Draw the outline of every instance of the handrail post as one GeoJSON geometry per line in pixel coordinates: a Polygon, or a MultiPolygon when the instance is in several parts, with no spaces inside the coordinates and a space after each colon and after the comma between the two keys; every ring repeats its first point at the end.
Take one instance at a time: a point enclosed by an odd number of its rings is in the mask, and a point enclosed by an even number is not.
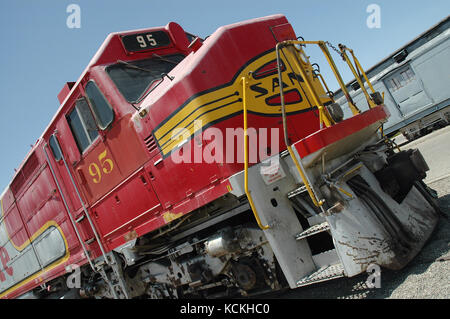
{"type": "Polygon", "coordinates": [[[47,152],[48,145],[46,143],[43,147],[44,152],[51,172],[56,184],[65,207],[69,216],[69,218],[73,226],[77,237],[80,243],[84,253],[93,271],[97,271],[96,270],[92,262],[88,252],[85,246],[77,227],[69,208],[64,195],[60,186],[54,170],[47,152]]]}
{"type": "Polygon", "coordinates": [[[248,143],[247,120],[247,113],[246,92],[246,88],[248,83],[245,76],[241,78],[242,83],[243,95],[243,108],[244,142],[244,152],[245,156],[244,167],[244,184],[245,192],[247,196],[249,203],[258,225],[262,230],[266,230],[271,227],[268,225],[262,225],[262,224],[252,198],[251,193],[248,186],[248,164],[249,160],[248,149],[248,143]]]}
{"type": "MultiPolygon", "coordinates": [[[[370,109],[376,106],[375,104],[370,97],[366,89],[359,73],[359,69],[357,64],[355,62],[357,70],[355,68],[346,53],[346,51],[350,51],[353,56],[354,60],[356,58],[355,57],[350,49],[346,48],[344,45],[340,44],[339,43],[339,47],[341,51],[342,56],[344,60],[348,65],[355,78],[361,89],[366,98],[366,99],[370,109]]],[[[370,83],[369,81],[369,84],[371,87],[370,83]]],[[[367,77],[366,80],[367,82],[367,77]]]]}
{"type": "Polygon", "coordinates": [[[355,115],[360,113],[360,111],[355,104],[349,93],[345,84],[332,58],[328,49],[323,41],[318,41],[317,43],[320,48],[324,54],[328,63],[330,66],[334,74],[343,93],[347,100],[349,106],[354,116],[355,115]]]}
{"type": "MultiPolygon", "coordinates": [[[[325,108],[319,97],[304,68],[298,58],[294,55],[295,59],[293,59],[293,63],[299,72],[314,103],[317,107],[319,111],[320,122],[321,128],[323,124],[328,127],[334,124],[333,120],[329,117],[325,110],[325,108]]],[[[279,46],[277,45],[278,49],[277,52],[283,50],[283,45],[279,46]]],[[[290,44],[290,41],[286,41],[285,45],[286,44],[290,44]]],[[[280,87],[282,84],[280,81],[280,87]]],[[[281,79],[278,80],[281,81],[281,79]]]]}
{"type": "MultiPolygon", "coordinates": [[[[281,63],[279,51],[281,50],[281,46],[285,44],[279,42],[276,46],[276,51],[277,63],[278,75],[280,87],[280,95],[281,107],[283,122],[284,140],[288,151],[295,165],[306,188],[311,199],[316,207],[320,207],[323,212],[323,208],[322,206],[324,202],[323,200],[318,200],[317,195],[305,171],[303,164],[299,161],[297,159],[291,147],[291,144],[288,138],[287,131],[287,123],[285,106],[284,99],[283,83],[281,73],[281,63]]],[[[311,87],[306,87],[311,91],[311,87]]],[[[302,78],[305,74],[301,74],[302,78]]],[[[306,83],[306,79],[304,76],[304,80],[306,83]]]]}
{"type": "Polygon", "coordinates": [[[61,155],[64,164],[71,181],[72,184],[76,192],[78,198],[83,208],[84,213],[88,220],[90,226],[93,232],[103,256],[104,260],[105,260],[106,264],[110,265],[110,263],[106,255],[106,253],[100,239],[98,234],[88,212],[85,204],[77,187],[71,172],[70,171],[57,138],[55,138],[56,144],[61,155]]]}
{"type": "Polygon", "coordinates": [[[353,50],[349,49],[350,52],[354,60],[355,64],[359,70],[360,70],[364,77],[368,85],[372,92],[373,93],[375,93],[375,91],[373,87],[364,70],[360,64],[359,61],[354,54],[353,50]]]}

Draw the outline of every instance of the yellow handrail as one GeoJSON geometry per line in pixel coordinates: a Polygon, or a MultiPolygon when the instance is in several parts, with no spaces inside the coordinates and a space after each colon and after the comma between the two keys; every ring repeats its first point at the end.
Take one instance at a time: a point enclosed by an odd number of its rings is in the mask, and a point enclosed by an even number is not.
{"type": "Polygon", "coordinates": [[[293,160],[296,167],[299,173],[306,188],[311,199],[316,207],[320,207],[324,204],[324,200],[318,200],[316,195],[314,191],[311,187],[310,184],[311,184],[308,178],[305,173],[303,168],[299,161],[297,159],[290,145],[287,145],[287,148],[290,155],[293,160]]]}
{"type": "Polygon", "coordinates": [[[324,55],[334,74],[343,93],[346,98],[353,115],[359,114],[361,112],[360,111],[354,103],[346,86],[330,54],[325,42],[323,41],[317,41],[316,45],[317,44],[324,54],[324,55]]]}
{"type": "Polygon", "coordinates": [[[368,93],[360,76],[359,72],[361,71],[364,75],[365,79],[374,94],[374,90],[364,71],[359,64],[353,52],[353,50],[349,49],[343,45],[341,43],[339,46],[342,56],[344,60],[348,65],[355,78],[361,89],[366,98],[369,108],[372,108],[376,106],[376,105],[371,98],[368,93]],[[349,51],[353,57],[354,61],[355,61],[356,69],[355,68],[346,53],[346,51],[349,51]]]}
{"type": "MultiPolygon", "coordinates": [[[[276,52],[278,71],[278,75],[280,86],[280,96],[282,116],[283,120],[284,140],[288,151],[290,155],[293,160],[296,167],[312,201],[313,201],[314,205],[323,209],[322,206],[324,202],[323,200],[318,200],[317,196],[313,188],[307,175],[301,162],[298,161],[290,145],[290,142],[288,138],[287,124],[283,90],[283,82],[281,77],[280,60],[280,56],[279,51],[282,50],[282,43],[278,43],[276,47],[276,52]]],[[[300,74],[306,83],[309,83],[305,73],[303,69],[300,64],[296,60],[296,66],[299,67],[301,74],[300,74]]],[[[316,96],[316,101],[317,105],[322,105],[318,101],[317,95],[313,89],[312,85],[306,85],[312,96],[316,96]]],[[[320,120],[326,116],[321,116],[323,109],[319,108],[319,114],[320,120]]]]}
{"type": "Polygon", "coordinates": [[[297,45],[304,45],[311,44],[318,45],[322,51],[327,61],[331,68],[340,87],[342,91],[348,102],[348,104],[354,116],[355,115],[360,113],[360,111],[354,103],[340,74],[328,50],[324,41],[304,41],[292,40],[288,40],[277,44],[283,46],[299,44],[297,45]]]}
{"type": "Polygon", "coordinates": [[[247,196],[250,206],[257,222],[258,226],[263,230],[269,229],[271,227],[268,225],[262,225],[262,224],[255,206],[248,187],[248,164],[249,160],[248,151],[248,143],[247,120],[247,114],[246,93],[247,81],[246,77],[242,77],[241,79],[243,87],[243,110],[244,132],[244,152],[245,156],[244,169],[245,173],[244,178],[244,182],[245,192],[247,196]]]}
{"type": "Polygon", "coordinates": [[[362,73],[368,85],[372,92],[373,93],[375,93],[375,91],[373,87],[364,70],[360,64],[358,60],[354,54],[353,50],[349,49],[350,52],[354,60],[355,64],[357,67],[362,73]]]}
{"type": "Polygon", "coordinates": [[[314,74],[320,79],[326,90],[326,92],[329,97],[332,101],[334,104],[334,97],[328,93],[330,92],[332,93],[329,89],[327,84],[326,84],[325,80],[321,74],[322,73],[318,72],[314,74]]]}
{"type": "MultiPolygon", "coordinates": [[[[319,114],[320,124],[324,123],[327,127],[331,126],[334,122],[328,115],[325,111],[325,108],[313,86],[304,68],[301,63],[297,59],[293,59],[293,62],[296,68],[300,73],[300,77],[301,76],[312,99],[314,104],[316,105],[319,111],[319,114]]],[[[282,46],[279,50],[283,50],[282,46]]],[[[281,88],[281,83],[280,86],[281,88]]]]}

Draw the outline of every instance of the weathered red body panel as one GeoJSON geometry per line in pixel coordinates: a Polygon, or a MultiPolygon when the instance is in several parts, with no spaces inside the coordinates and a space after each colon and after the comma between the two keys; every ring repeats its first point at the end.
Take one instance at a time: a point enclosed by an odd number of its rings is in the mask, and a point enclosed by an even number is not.
{"type": "Polygon", "coordinates": [[[65,266],[86,261],[80,249],[80,244],[76,237],[72,226],[69,220],[49,168],[43,161],[43,156],[38,142],[31,152],[28,160],[19,172],[24,176],[16,175],[11,188],[5,191],[1,198],[1,206],[0,231],[2,239],[1,245],[3,256],[8,262],[6,266],[6,276],[0,278],[0,284],[3,288],[1,293],[4,298],[14,297],[48,280],[66,273],[65,266]],[[50,244],[46,252],[44,244],[50,244]]]}

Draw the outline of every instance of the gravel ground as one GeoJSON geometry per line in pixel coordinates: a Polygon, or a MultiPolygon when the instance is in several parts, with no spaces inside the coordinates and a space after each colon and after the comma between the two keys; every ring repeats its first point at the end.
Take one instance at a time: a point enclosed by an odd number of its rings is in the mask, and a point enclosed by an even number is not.
{"type": "Polygon", "coordinates": [[[412,298],[435,299],[446,299],[450,298],[450,198],[450,177],[428,185],[438,192],[439,202],[443,215],[433,235],[420,253],[415,258],[410,265],[398,272],[398,279],[394,272],[386,274],[386,280],[392,280],[386,287],[389,291],[386,297],[391,298],[414,299],[412,298]]]}

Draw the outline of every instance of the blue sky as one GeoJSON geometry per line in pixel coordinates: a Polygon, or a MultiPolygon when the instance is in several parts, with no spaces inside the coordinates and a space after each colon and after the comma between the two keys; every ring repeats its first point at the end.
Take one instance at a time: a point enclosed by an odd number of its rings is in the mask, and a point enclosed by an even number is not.
{"type": "MultiPolygon", "coordinates": [[[[327,40],[335,44],[342,43],[354,49],[363,67],[368,68],[448,15],[450,11],[450,1],[446,0],[339,0],[306,1],[300,0],[273,1],[263,0],[229,0],[225,1],[205,0],[178,1],[172,0],[158,1],[146,0],[69,0],[0,0],[0,97],[0,192],[6,187],[20,163],[46,127],[59,106],[57,95],[66,81],[76,81],[109,32],[165,25],[172,20],[179,23],[185,30],[203,37],[212,33],[220,26],[258,17],[279,13],[285,14],[297,33],[308,40],[327,40]],[[69,14],[65,9],[72,3],[81,6],[81,28],[69,29],[65,23],[69,14]],[[381,28],[367,28],[366,20],[370,14],[365,9],[371,4],[377,4],[381,10],[381,28]]],[[[311,60],[322,62],[310,51],[311,60]]],[[[344,74],[344,81],[352,80],[348,72],[344,74]]]]}

